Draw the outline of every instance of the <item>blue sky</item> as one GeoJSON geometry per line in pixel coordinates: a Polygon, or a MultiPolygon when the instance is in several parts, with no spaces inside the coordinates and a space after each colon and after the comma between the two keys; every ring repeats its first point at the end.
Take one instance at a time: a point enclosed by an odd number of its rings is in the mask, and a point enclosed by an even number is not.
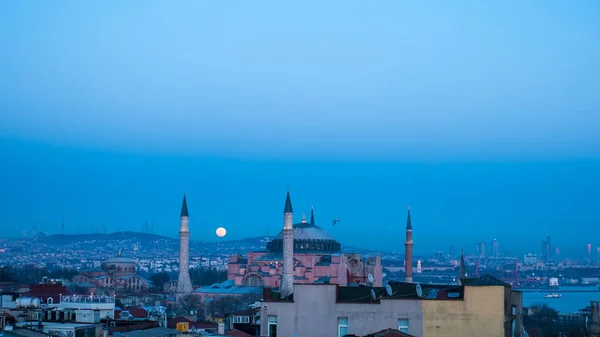
{"type": "Polygon", "coordinates": [[[89,229],[89,220],[104,218],[109,229],[140,228],[144,221],[154,219],[157,231],[174,236],[182,190],[188,191],[197,239],[212,236],[217,225],[224,224],[231,238],[243,237],[278,226],[286,187],[291,187],[295,204],[308,212],[312,203],[324,219],[343,216],[344,227],[330,228],[343,243],[394,248],[392,236],[403,224],[408,202],[415,211],[415,236],[425,249],[446,248],[448,239],[464,246],[495,237],[516,250],[524,239],[537,251],[541,237],[549,231],[572,247],[581,247],[600,221],[595,208],[600,160],[600,87],[599,2],[589,0],[576,2],[464,1],[459,3],[382,1],[375,3],[344,1],[290,3],[272,2],[252,3],[131,1],[35,3],[10,0],[0,3],[0,43],[6,48],[0,57],[0,148],[6,161],[1,167],[0,221],[9,228],[3,235],[20,235],[19,225],[54,223],[62,216],[89,229]],[[526,231],[519,239],[512,239],[511,228],[526,231]]]}

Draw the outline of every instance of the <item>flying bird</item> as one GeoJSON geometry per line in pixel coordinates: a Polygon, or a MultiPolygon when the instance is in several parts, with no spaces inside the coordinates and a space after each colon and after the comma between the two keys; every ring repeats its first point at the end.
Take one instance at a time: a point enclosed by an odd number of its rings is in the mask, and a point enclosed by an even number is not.
{"type": "Polygon", "coordinates": [[[337,225],[335,224],[337,223],[340,221],[339,217],[338,219],[334,219],[333,221],[333,225],[337,225]]]}

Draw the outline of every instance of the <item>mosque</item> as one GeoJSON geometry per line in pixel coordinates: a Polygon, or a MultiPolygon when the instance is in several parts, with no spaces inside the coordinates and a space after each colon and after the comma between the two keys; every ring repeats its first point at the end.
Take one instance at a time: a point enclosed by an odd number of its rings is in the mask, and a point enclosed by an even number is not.
{"type": "Polygon", "coordinates": [[[82,271],[72,279],[73,285],[82,286],[89,289],[95,293],[102,291],[109,294],[116,293],[142,293],[147,291],[149,287],[150,281],[136,274],[136,261],[130,258],[125,257],[121,255],[121,250],[119,250],[118,256],[106,260],[102,262],[101,268],[94,268],[82,271]]]}
{"type": "Polygon", "coordinates": [[[245,258],[240,254],[231,256],[228,265],[228,280],[238,286],[248,286],[280,288],[293,288],[293,283],[330,283],[345,286],[352,284],[367,283],[372,275],[373,286],[382,287],[382,268],[380,254],[374,257],[364,258],[359,254],[349,253],[342,253],[342,245],[334,239],[322,228],[315,224],[314,208],[308,222],[304,217],[299,223],[293,224],[293,211],[290,195],[288,190],[284,210],[284,229],[269,243],[264,251],[249,252],[245,258]],[[284,264],[292,265],[285,270],[284,264]],[[285,285],[281,284],[282,280],[289,283],[285,285]],[[287,257],[288,263],[284,261],[287,257]]]}

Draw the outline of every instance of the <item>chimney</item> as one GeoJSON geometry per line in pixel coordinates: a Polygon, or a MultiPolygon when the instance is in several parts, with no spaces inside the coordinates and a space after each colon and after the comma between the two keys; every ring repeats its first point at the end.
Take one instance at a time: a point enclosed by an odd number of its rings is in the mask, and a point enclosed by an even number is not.
{"type": "Polygon", "coordinates": [[[590,301],[591,305],[591,312],[590,319],[588,323],[588,329],[591,334],[590,335],[590,336],[595,337],[600,336],[600,327],[599,306],[599,302],[597,301],[590,301]]]}

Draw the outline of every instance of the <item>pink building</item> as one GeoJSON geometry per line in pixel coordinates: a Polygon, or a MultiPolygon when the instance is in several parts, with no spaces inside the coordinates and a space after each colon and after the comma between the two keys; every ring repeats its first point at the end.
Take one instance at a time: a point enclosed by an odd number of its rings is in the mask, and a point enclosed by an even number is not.
{"type": "MultiPolygon", "coordinates": [[[[311,211],[311,218],[309,223],[304,219],[300,222],[293,225],[293,267],[294,283],[330,283],[345,286],[354,283],[367,283],[369,274],[373,275],[373,285],[380,287],[382,283],[382,269],[380,256],[364,258],[359,254],[341,253],[341,244],[335,240],[323,229],[315,224],[314,217],[314,211],[311,211]]],[[[265,251],[249,252],[245,258],[240,254],[231,256],[228,266],[228,279],[234,281],[236,286],[263,286],[275,288],[279,288],[283,271],[282,267],[283,255],[283,229],[273,241],[269,242],[265,251]]]]}

